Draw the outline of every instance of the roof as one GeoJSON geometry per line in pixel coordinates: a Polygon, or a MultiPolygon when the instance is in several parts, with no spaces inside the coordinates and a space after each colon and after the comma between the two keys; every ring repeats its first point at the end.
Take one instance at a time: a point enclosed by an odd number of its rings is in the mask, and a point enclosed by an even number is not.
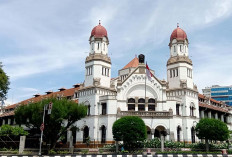
{"type": "Polygon", "coordinates": [[[135,58],[132,60],[125,66],[124,67],[123,69],[131,68],[134,67],[134,68],[138,67],[139,63],[139,60],[136,55],[135,58]]]}
{"type": "Polygon", "coordinates": [[[177,28],[174,30],[173,31],[170,37],[170,41],[172,41],[174,39],[178,40],[178,41],[187,39],[187,35],[183,29],[182,31],[181,27],[180,29],[178,25],[177,28]]]}
{"type": "MultiPolygon", "coordinates": [[[[199,106],[202,107],[208,108],[214,110],[224,112],[228,112],[228,109],[223,107],[224,108],[216,106],[207,104],[208,103],[200,102],[199,101],[199,106]]],[[[201,98],[206,100],[210,100],[210,101],[218,104],[222,104],[222,102],[218,101],[214,100],[216,99],[209,98],[201,94],[198,94],[198,98],[201,98]]]]}
{"type": "Polygon", "coordinates": [[[214,110],[224,112],[228,112],[228,110],[227,109],[221,108],[211,105],[203,103],[199,103],[199,106],[202,107],[208,108],[214,110]]]}
{"type": "Polygon", "coordinates": [[[94,36],[95,37],[99,38],[103,37],[107,37],[107,29],[106,31],[105,27],[102,26],[100,22],[99,21],[99,25],[94,27],[91,32],[91,36],[90,37],[94,36]]]}
{"type": "MultiPolygon", "coordinates": [[[[5,107],[5,110],[14,109],[17,107],[15,106],[21,105],[25,105],[32,102],[37,102],[42,100],[43,99],[51,97],[58,97],[56,96],[66,97],[73,96],[76,90],[79,90],[79,87],[77,87],[75,88],[65,89],[61,91],[53,92],[48,94],[42,95],[35,97],[27,99],[15,104],[11,105],[5,107]]],[[[14,115],[14,111],[12,110],[10,111],[4,112],[4,113],[0,115],[0,117],[2,117],[14,115]]],[[[78,103],[78,100],[75,100],[76,103],[78,103]]]]}

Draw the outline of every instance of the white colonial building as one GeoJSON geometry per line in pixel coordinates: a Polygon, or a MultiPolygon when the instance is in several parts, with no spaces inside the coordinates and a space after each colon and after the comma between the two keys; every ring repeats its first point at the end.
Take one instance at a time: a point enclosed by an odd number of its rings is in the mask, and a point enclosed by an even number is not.
{"type": "Polygon", "coordinates": [[[193,82],[193,71],[192,62],[189,56],[187,35],[179,26],[172,32],[169,45],[170,57],[167,62],[167,81],[161,80],[157,78],[152,70],[153,75],[151,81],[147,79],[146,74],[146,66],[144,62],[144,55],[140,55],[129,62],[124,68],[119,70],[117,78],[111,78],[111,60],[108,54],[109,41],[106,29],[100,24],[93,28],[89,40],[90,48],[90,52],[85,61],[85,66],[86,70],[84,83],[80,85],[80,88],[75,95],[79,102],[88,106],[88,116],[80,121],[76,122],[76,126],[81,129],[76,134],[76,139],[77,143],[83,143],[88,136],[92,142],[101,143],[114,143],[112,132],[113,123],[122,116],[132,115],[141,117],[144,121],[147,127],[148,138],[165,136],[166,141],[167,140],[193,142],[197,141],[195,134],[194,128],[199,120],[198,92],[196,86],[193,82]],[[146,86],[145,85],[145,78],[146,80],[146,86]]]}
{"type": "Polygon", "coordinates": [[[57,92],[48,91],[45,95],[35,94],[34,97],[0,109],[0,126],[5,124],[16,125],[15,121],[14,112],[15,108],[20,105],[25,105],[33,102],[37,102],[49,97],[55,97],[59,98],[63,97],[80,103],[84,103],[88,108],[88,116],[74,123],[80,130],[68,133],[68,142],[73,134],[73,141],[76,147],[86,147],[86,137],[90,138],[92,146],[101,144],[109,144],[114,143],[112,132],[112,127],[114,122],[121,117],[129,115],[142,117],[147,127],[148,139],[164,136],[165,140],[180,141],[189,143],[198,141],[195,135],[195,127],[200,118],[210,118],[219,119],[227,124],[230,130],[232,129],[232,108],[224,103],[205,96],[198,93],[197,87],[193,81],[193,71],[192,62],[189,58],[188,41],[186,33],[178,26],[171,34],[169,46],[170,56],[167,62],[167,81],[158,79],[152,69],[151,71],[152,75],[151,80],[146,77],[146,66],[144,62],[145,56],[141,54],[133,59],[124,67],[117,72],[119,76],[115,78],[111,78],[111,60],[108,54],[109,41],[106,29],[100,24],[93,28],[89,40],[90,48],[90,52],[85,61],[85,79],[83,84],[75,84],[73,88],[68,89],[64,88],[60,88],[57,92]]]}

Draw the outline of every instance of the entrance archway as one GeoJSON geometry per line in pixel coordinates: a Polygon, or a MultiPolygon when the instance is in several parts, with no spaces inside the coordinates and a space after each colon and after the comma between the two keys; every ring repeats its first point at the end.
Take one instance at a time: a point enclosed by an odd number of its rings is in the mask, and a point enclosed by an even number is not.
{"type": "Polygon", "coordinates": [[[86,143],[86,140],[89,136],[89,127],[87,126],[85,126],[83,130],[83,143],[86,143]]]}
{"type": "Polygon", "coordinates": [[[162,138],[161,137],[161,135],[166,136],[167,135],[166,128],[163,126],[160,125],[156,127],[155,130],[154,137],[162,138]]]}

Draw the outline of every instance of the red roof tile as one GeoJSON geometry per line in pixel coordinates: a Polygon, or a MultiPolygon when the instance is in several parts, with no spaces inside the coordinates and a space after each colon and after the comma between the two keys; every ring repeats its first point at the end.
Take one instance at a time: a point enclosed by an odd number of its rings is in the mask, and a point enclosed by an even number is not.
{"type": "Polygon", "coordinates": [[[138,67],[139,63],[139,59],[137,57],[137,56],[127,64],[123,69],[124,69],[130,68],[135,67],[133,68],[138,67]]]}

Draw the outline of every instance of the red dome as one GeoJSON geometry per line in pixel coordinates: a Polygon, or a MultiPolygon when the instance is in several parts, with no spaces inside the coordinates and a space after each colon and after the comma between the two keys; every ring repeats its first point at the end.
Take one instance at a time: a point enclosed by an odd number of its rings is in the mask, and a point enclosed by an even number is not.
{"type": "Polygon", "coordinates": [[[106,29],[102,26],[101,27],[101,23],[99,23],[99,25],[94,27],[91,32],[91,38],[92,36],[97,37],[107,37],[107,33],[106,29]]]}
{"type": "Polygon", "coordinates": [[[170,41],[173,41],[171,40],[175,39],[179,41],[182,40],[183,42],[186,38],[187,40],[187,36],[185,32],[185,31],[180,28],[179,29],[179,25],[172,33],[170,37],[170,41]]]}

